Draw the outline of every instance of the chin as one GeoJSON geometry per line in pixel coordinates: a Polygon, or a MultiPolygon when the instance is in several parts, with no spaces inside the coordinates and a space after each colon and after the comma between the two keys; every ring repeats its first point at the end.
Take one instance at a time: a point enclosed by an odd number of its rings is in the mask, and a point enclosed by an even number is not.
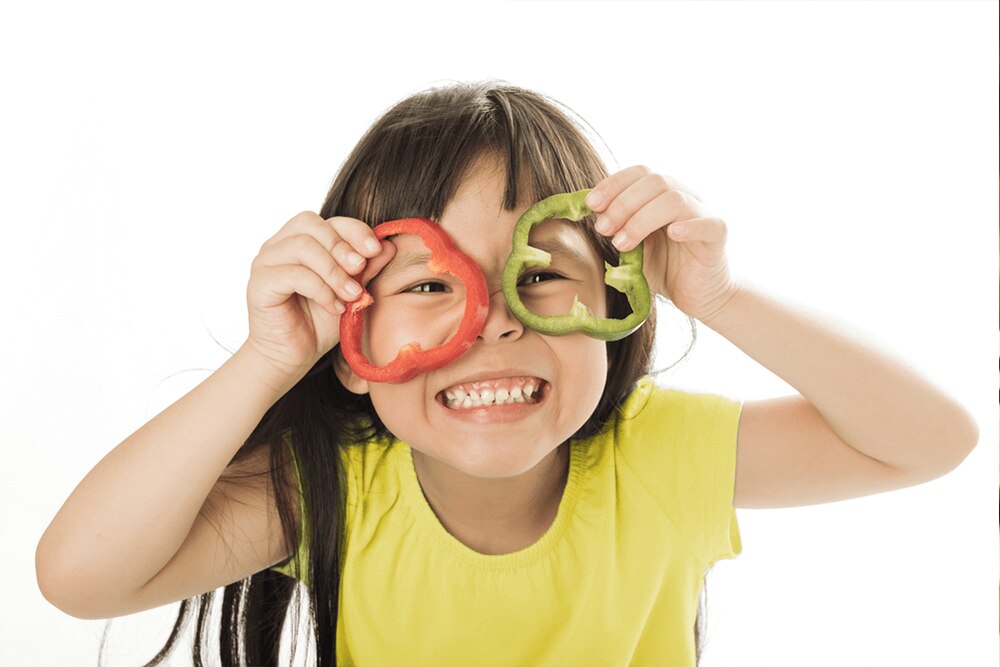
{"type": "Polygon", "coordinates": [[[461,451],[450,452],[444,456],[428,455],[440,462],[450,466],[470,476],[487,479],[501,479],[521,476],[529,472],[551,453],[551,450],[544,452],[512,451],[510,442],[499,443],[490,441],[481,441],[474,443],[457,444],[461,451]]]}

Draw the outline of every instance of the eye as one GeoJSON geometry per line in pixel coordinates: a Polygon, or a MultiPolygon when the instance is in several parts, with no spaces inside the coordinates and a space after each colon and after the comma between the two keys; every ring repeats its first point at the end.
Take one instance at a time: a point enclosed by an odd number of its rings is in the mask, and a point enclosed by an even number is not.
{"type": "Polygon", "coordinates": [[[403,291],[405,293],[422,293],[441,292],[448,291],[447,286],[440,282],[428,281],[414,286],[403,291]],[[443,288],[441,289],[433,289],[435,288],[443,288]]]}
{"type": "Polygon", "coordinates": [[[520,285],[535,285],[543,281],[534,279],[539,278],[550,277],[556,279],[561,278],[560,275],[550,272],[535,272],[521,277],[520,285]]]}

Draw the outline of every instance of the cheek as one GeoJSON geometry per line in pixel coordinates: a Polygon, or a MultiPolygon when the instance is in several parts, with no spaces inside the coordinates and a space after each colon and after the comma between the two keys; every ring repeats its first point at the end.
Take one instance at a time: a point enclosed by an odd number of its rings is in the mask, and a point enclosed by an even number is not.
{"type": "Polygon", "coordinates": [[[599,317],[605,318],[609,316],[609,307],[605,286],[602,278],[602,283],[598,289],[595,298],[598,304],[597,308],[595,308],[594,313],[599,317]]]}
{"type": "Polygon", "coordinates": [[[420,376],[408,382],[400,384],[380,383],[369,384],[370,396],[374,409],[390,432],[396,437],[409,442],[419,439],[419,433],[411,432],[415,425],[424,423],[423,394],[425,385],[420,376]]]}
{"type": "Polygon", "coordinates": [[[589,419],[597,408],[604,392],[607,380],[608,366],[606,343],[580,334],[574,334],[584,339],[567,351],[560,376],[568,403],[566,416],[571,420],[571,432],[576,430],[589,419]]]}
{"type": "Polygon", "coordinates": [[[585,403],[595,406],[603,391],[608,370],[607,343],[586,336],[580,333],[564,336],[565,346],[561,353],[563,370],[562,371],[563,381],[566,386],[577,386],[581,397],[586,397],[585,403]]]}
{"type": "Polygon", "coordinates": [[[384,365],[392,361],[404,345],[416,343],[426,350],[445,344],[458,330],[464,313],[464,302],[457,299],[440,299],[420,301],[398,299],[390,303],[382,305],[375,304],[368,308],[364,321],[362,349],[374,365],[384,365]]]}
{"type": "Polygon", "coordinates": [[[409,327],[406,322],[394,316],[391,310],[370,308],[365,323],[362,344],[362,348],[373,365],[380,366],[390,363],[396,356],[403,345],[413,341],[409,333],[409,327]]]}

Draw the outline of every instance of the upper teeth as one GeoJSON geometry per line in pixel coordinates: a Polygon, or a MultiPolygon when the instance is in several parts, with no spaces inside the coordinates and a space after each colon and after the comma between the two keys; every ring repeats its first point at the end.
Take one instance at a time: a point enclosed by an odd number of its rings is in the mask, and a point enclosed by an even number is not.
{"type": "Polygon", "coordinates": [[[471,389],[467,392],[460,387],[451,388],[445,392],[447,407],[452,408],[462,408],[519,403],[525,403],[538,388],[538,381],[530,381],[523,384],[523,390],[521,385],[515,384],[509,390],[501,387],[496,389],[484,388],[479,390],[471,389]]]}

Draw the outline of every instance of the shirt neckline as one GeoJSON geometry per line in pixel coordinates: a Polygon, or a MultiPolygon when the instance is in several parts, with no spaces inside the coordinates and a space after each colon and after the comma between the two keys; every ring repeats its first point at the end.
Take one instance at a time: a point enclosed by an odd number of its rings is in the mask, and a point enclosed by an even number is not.
{"type": "Polygon", "coordinates": [[[448,555],[475,568],[490,570],[509,570],[527,565],[543,557],[554,549],[568,528],[579,496],[582,484],[584,457],[580,442],[570,441],[570,458],[568,476],[558,508],[556,517],[545,533],[534,543],[520,550],[505,554],[482,554],[465,545],[445,529],[424,496],[415,472],[410,445],[404,441],[396,441],[401,460],[400,471],[401,483],[407,506],[436,542],[448,555]]]}

